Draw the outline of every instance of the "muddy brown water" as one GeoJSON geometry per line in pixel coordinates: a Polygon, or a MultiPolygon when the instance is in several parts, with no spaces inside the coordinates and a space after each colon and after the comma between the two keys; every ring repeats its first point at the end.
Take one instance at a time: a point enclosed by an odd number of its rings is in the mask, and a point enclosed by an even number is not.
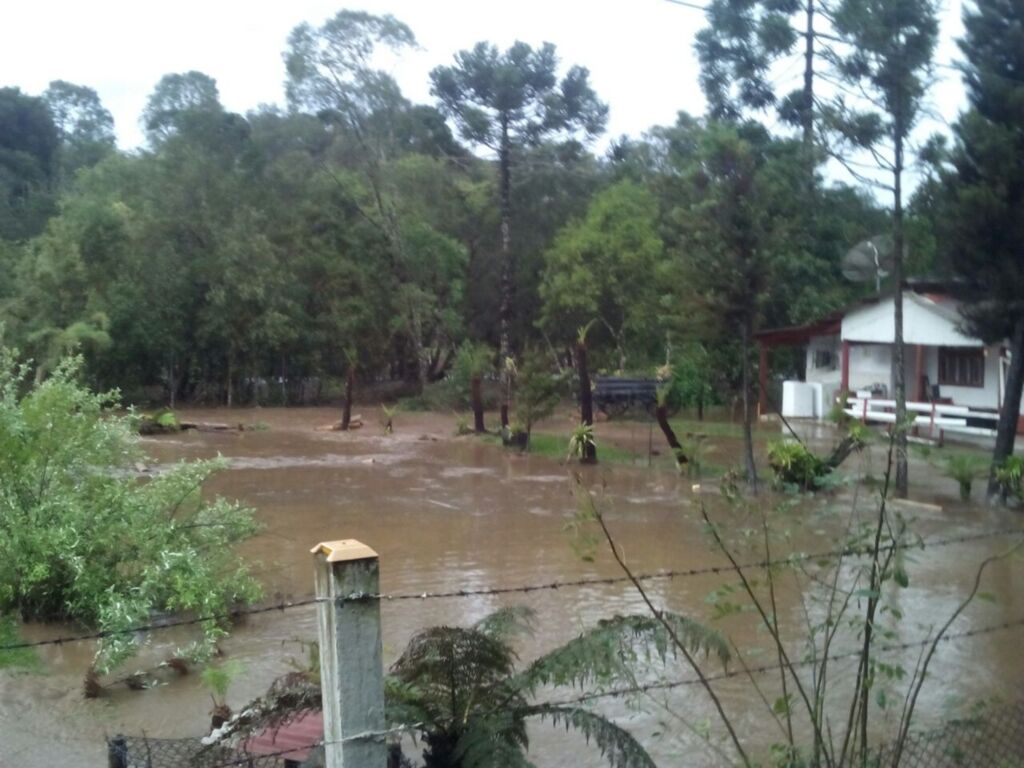
{"type": "MultiPolygon", "coordinates": [[[[604,548],[591,563],[581,558],[565,528],[576,510],[569,470],[554,460],[510,453],[472,438],[452,438],[453,418],[434,414],[398,414],[395,434],[384,437],[370,412],[364,429],[346,435],[315,430],[338,416],[329,409],[193,410],[184,415],[197,420],[267,423],[269,430],[238,433],[193,433],[144,440],[144,448],[156,463],[224,455],[231,466],[212,481],[208,490],[253,506],[264,531],[241,547],[273,600],[307,596],[312,586],[310,547],[322,540],[358,537],[380,553],[383,592],[401,594],[522,585],[620,573],[604,548]]],[[[194,673],[142,692],[115,685],[102,700],[83,700],[80,681],[94,650],[89,642],[42,648],[42,674],[0,673],[0,766],[102,765],[104,734],[122,733],[158,737],[200,736],[208,722],[209,696],[194,673]]],[[[723,563],[708,545],[697,511],[692,479],[681,478],[661,463],[647,468],[648,427],[627,422],[598,425],[598,440],[638,453],[638,466],[605,463],[584,471],[584,481],[604,493],[609,524],[629,563],[638,570],[687,569],[723,563]]],[[[511,595],[385,602],[382,607],[386,662],[394,659],[414,632],[429,625],[471,623],[504,604],[527,604],[537,611],[536,633],[519,646],[524,661],[553,648],[604,617],[644,610],[639,596],[624,583],[511,595]]],[[[920,707],[920,724],[935,724],[969,702],[991,697],[1016,698],[1024,672],[1020,630],[991,633],[940,645],[920,707]]],[[[706,722],[718,733],[711,706],[698,687],[689,687],[631,702],[610,698],[599,707],[640,738],[661,765],[720,765],[700,734],[706,722]]],[[[897,640],[917,640],[953,609],[968,589],[979,561],[1007,546],[1005,541],[991,539],[915,553],[910,564],[911,586],[897,598],[904,617],[897,640]]],[[[243,662],[245,672],[232,686],[228,701],[236,707],[261,693],[303,650],[296,641],[316,637],[312,607],[251,617],[222,645],[228,655],[243,662]]],[[[1014,513],[958,503],[955,484],[915,461],[912,497],[943,506],[910,508],[916,531],[925,537],[958,535],[1019,524],[1014,513]]],[[[1020,559],[998,562],[987,573],[984,588],[998,599],[973,605],[953,629],[958,632],[1024,617],[1020,559]]],[[[776,522],[793,530],[793,551],[827,550],[835,545],[840,522],[853,503],[849,492],[808,502],[776,522]]],[[[716,686],[746,739],[758,749],[777,738],[776,727],[746,680],[732,679],[716,686]]],[[[539,766],[604,764],[595,749],[565,730],[541,726],[532,730],[532,759],[539,766]]],[[[705,598],[724,578],[710,575],[649,583],[654,599],[675,611],[707,621],[711,610],[705,598]]],[[[764,633],[742,615],[719,624],[756,665],[771,661],[764,633]]],[[[192,636],[187,628],[150,633],[146,650],[119,674],[165,659],[192,636]]],[[[787,635],[798,638],[805,606],[795,590],[782,587],[778,598],[787,635]]],[[[739,443],[733,437],[709,437],[715,462],[728,464],[739,443]]],[[[712,509],[737,533],[756,521],[732,518],[714,492],[704,490],[712,509]]],[[[24,635],[35,640],[75,631],[73,627],[28,626],[24,635]]],[[[885,456],[878,449],[856,461],[880,474],[885,456]]],[[[810,430],[806,437],[823,446],[834,438],[827,428],[810,430]]],[[[691,677],[684,665],[675,663],[660,674],[666,678],[691,677]]],[[[912,669],[918,648],[892,655],[912,669]]],[[[569,416],[563,415],[545,428],[568,433],[569,416]]],[[[867,513],[871,502],[866,490],[856,503],[867,513]]],[[[570,697],[579,691],[541,692],[545,697],[570,697]]],[[[766,696],[773,697],[774,679],[762,678],[766,696]]],[[[778,426],[767,426],[759,437],[778,436],[778,426]]],[[[840,681],[852,673],[839,664],[834,677],[840,681]]]]}

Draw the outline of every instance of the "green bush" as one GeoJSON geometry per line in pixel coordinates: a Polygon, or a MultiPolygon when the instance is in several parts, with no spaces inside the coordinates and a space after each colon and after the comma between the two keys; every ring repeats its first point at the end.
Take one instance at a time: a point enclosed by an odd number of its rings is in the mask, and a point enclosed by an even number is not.
{"type": "Polygon", "coordinates": [[[957,481],[959,485],[961,499],[965,501],[970,500],[973,482],[984,474],[988,466],[987,462],[983,457],[971,454],[953,454],[945,457],[945,472],[948,477],[957,481]]]}
{"type": "Polygon", "coordinates": [[[803,444],[793,441],[780,441],[769,444],[768,459],[777,484],[795,486],[803,490],[812,490],[820,487],[824,478],[832,471],[824,461],[809,451],[803,444]]]}
{"type": "Polygon", "coordinates": [[[1020,501],[1024,501],[1024,489],[1022,485],[1024,481],[1024,457],[1013,455],[1005,460],[996,470],[996,478],[1007,497],[1020,501]]]}
{"type": "MultiPolygon", "coordinates": [[[[251,511],[221,499],[203,500],[202,485],[223,463],[212,461],[180,464],[144,482],[134,478],[134,466],[142,458],[135,433],[135,418],[116,415],[117,393],[94,394],[78,382],[81,358],[64,360],[44,382],[25,391],[27,368],[16,364],[14,353],[0,347],[0,612],[43,620],[74,621],[90,629],[116,631],[149,623],[157,613],[191,612],[197,615],[218,615],[259,598],[260,589],[242,561],[234,553],[234,546],[256,530],[251,511]]],[[[98,672],[105,672],[135,652],[136,640],[132,634],[117,634],[102,641],[95,660],[98,672]]],[[[203,639],[179,652],[184,656],[203,656],[224,633],[223,622],[203,622],[203,639]]]]}

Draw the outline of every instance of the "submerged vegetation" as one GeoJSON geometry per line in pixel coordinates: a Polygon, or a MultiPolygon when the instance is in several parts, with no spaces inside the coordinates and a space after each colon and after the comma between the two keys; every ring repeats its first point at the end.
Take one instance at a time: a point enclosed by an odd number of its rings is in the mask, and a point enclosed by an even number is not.
{"type": "Polygon", "coordinates": [[[135,418],[116,414],[117,393],[95,394],[81,383],[81,358],[65,358],[41,384],[30,385],[28,367],[17,365],[13,352],[0,348],[0,555],[0,613],[29,619],[69,621],[91,629],[114,633],[100,643],[94,666],[99,673],[107,672],[133,654],[140,644],[136,634],[119,632],[148,624],[160,614],[186,612],[215,618],[201,623],[202,638],[174,655],[189,658],[207,658],[219,638],[225,635],[229,611],[257,599],[261,591],[245,563],[234,554],[235,546],[257,530],[250,510],[225,500],[202,498],[203,483],[223,465],[219,460],[179,464],[143,481],[136,477],[136,465],[142,458],[135,436],[135,418]]]}

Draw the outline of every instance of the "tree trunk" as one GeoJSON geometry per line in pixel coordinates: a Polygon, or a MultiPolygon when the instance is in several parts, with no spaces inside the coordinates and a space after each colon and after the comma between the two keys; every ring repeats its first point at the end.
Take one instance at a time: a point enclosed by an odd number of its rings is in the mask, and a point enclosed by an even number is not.
{"type": "Polygon", "coordinates": [[[354,385],[355,383],[355,368],[350,363],[346,378],[345,395],[342,418],[340,428],[343,432],[349,429],[351,418],[354,385]]]}
{"type": "Polygon", "coordinates": [[[482,378],[480,374],[474,374],[471,378],[470,384],[471,396],[471,402],[474,415],[474,432],[480,434],[485,432],[484,413],[484,406],[482,392],[482,378]]]}
{"type": "Polygon", "coordinates": [[[503,401],[501,405],[501,427],[507,427],[509,422],[510,394],[510,374],[505,363],[511,356],[510,331],[512,313],[514,268],[511,246],[511,200],[510,189],[511,181],[510,142],[508,132],[508,118],[503,115],[501,119],[501,140],[499,152],[500,188],[501,247],[502,261],[499,316],[500,326],[499,349],[499,364],[501,368],[501,388],[503,401]]]}
{"type": "Polygon", "coordinates": [[[169,361],[168,368],[169,408],[173,410],[176,404],[176,398],[178,382],[177,381],[176,369],[174,356],[172,355],[169,361]]]}
{"type": "Polygon", "coordinates": [[[906,404],[905,356],[903,326],[904,243],[902,185],[904,131],[899,104],[895,111],[894,139],[894,171],[893,248],[893,273],[895,286],[894,310],[893,378],[895,402],[895,439],[896,469],[895,486],[897,498],[906,498],[908,494],[908,438],[906,426],[907,409],[906,404]]]}
{"type": "Polygon", "coordinates": [[[226,404],[229,409],[233,404],[233,373],[234,365],[233,352],[229,352],[227,362],[226,391],[226,404]]]}
{"type": "MultiPolygon", "coordinates": [[[[581,420],[586,425],[593,427],[593,401],[591,383],[589,372],[586,341],[578,341],[576,347],[577,371],[579,379],[581,420]]],[[[595,443],[588,442],[584,447],[581,463],[592,464],[597,463],[597,452],[595,443]]]]}
{"type": "Polygon", "coordinates": [[[688,462],[688,458],[685,454],[683,448],[679,442],[677,437],[668,420],[667,409],[666,405],[658,404],[655,410],[655,417],[661,430],[663,433],[676,461],[678,469],[681,469],[688,462]]]}
{"type": "Polygon", "coordinates": [[[741,352],[742,356],[741,367],[743,423],[743,455],[746,480],[756,494],[758,487],[758,481],[753,452],[753,439],[752,432],[753,410],[751,406],[750,387],[751,374],[750,355],[750,341],[752,334],[752,320],[748,317],[743,320],[741,336],[741,352]]]}
{"type": "Polygon", "coordinates": [[[1004,388],[1004,397],[997,426],[997,433],[987,491],[988,500],[990,504],[1005,502],[1003,491],[996,479],[996,470],[1014,451],[1016,433],[1020,415],[1020,408],[1024,383],[1024,316],[1020,316],[1014,326],[1013,336],[1010,341],[1011,362],[1004,388]]]}
{"type": "Polygon", "coordinates": [[[803,147],[811,176],[809,183],[813,184],[813,172],[814,164],[813,155],[814,133],[814,66],[815,46],[814,27],[815,5],[816,0],[807,0],[805,12],[806,17],[804,63],[801,113],[800,115],[803,147]]]}

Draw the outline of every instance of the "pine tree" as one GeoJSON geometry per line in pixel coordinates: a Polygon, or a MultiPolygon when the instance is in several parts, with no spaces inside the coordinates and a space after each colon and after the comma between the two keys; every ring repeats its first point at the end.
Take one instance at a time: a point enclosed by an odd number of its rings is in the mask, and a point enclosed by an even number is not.
{"type": "Polygon", "coordinates": [[[995,343],[1009,338],[1012,358],[999,419],[988,492],[991,501],[1000,496],[994,470],[1013,453],[1024,382],[1024,6],[1017,0],[977,0],[975,10],[964,12],[965,36],[959,43],[966,60],[963,69],[970,107],[955,126],[956,145],[952,157],[955,172],[946,176],[949,193],[949,261],[962,286],[963,312],[974,335],[995,343]]]}
{"type": "Polygon", "coordinates": [[[835,11],[834,24],[836,31],[849,45],[849,51],[838,60],[840,74],[853,90],[864,94],[869,106],[864,110],[859,102],[848,103],[841,96],[829,112],[832,123],[852,148],[867,149],[893,182],[882,186],[893,195],[892,215],[894,307],[893,381],[896,406],[896,494],[905,498],[908,488],[908,471],[906,421],[906,390],[903,335],[904,235],[903,183],[910,134],[920,118],[938,34],[937,7],[935,0],[842,0],[835,11]]]}

